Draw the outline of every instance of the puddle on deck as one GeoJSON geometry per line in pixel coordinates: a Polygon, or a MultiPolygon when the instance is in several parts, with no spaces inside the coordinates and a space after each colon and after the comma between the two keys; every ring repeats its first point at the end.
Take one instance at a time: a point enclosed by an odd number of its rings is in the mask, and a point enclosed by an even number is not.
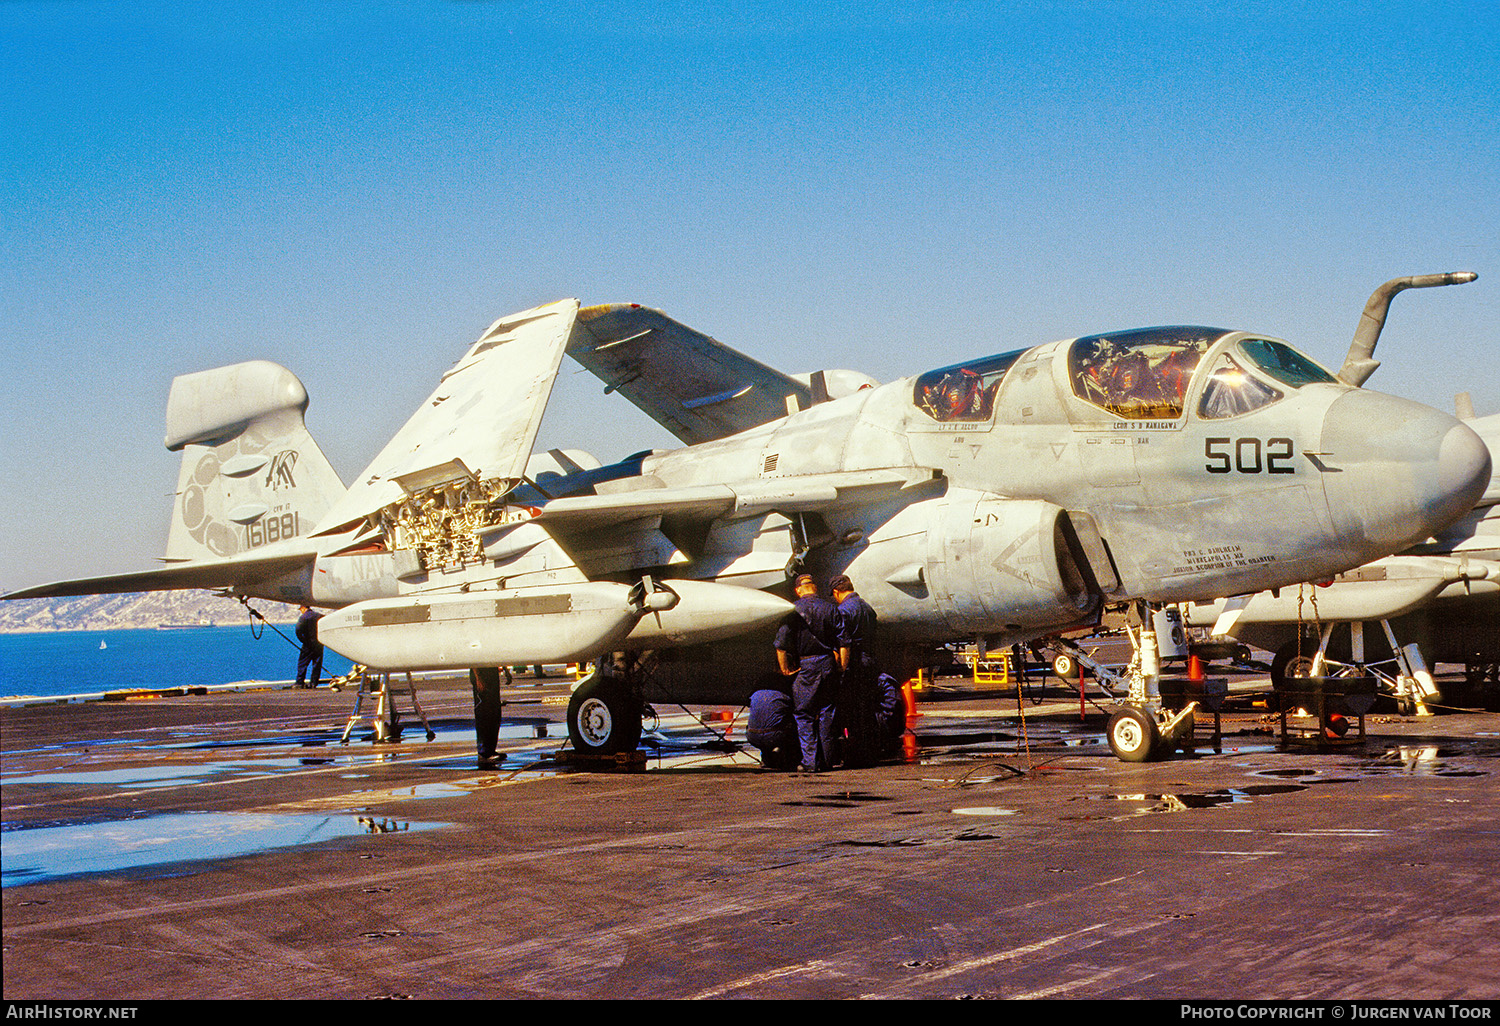
{"type": "Polygon", "coordinates": [[[122,820],[42,826],[6,825],[3,829],[4,864],[0,871],[0,887],[30,884],[77,876],[156,868],[159,876],[188,872],[187,864],[221,860],[270,850],[312,844],[334,838],[429,829],[445,824],[415,823],[348,814],[177,813],[122,820]]]}

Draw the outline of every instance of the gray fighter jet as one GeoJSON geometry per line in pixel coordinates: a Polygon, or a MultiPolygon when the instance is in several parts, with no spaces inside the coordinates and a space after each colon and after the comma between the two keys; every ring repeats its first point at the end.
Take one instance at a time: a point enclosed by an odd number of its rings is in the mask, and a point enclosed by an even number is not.
{"type": "MultiPolygon", "coordinates": [[[[168,401],[166,445],[184,456],[164,569],[30,588],[7,598],[195,587],[335,608],[319,625],[323,641],[356,662],[384,671],[464,667],[474,671],[477,710],[499,689],[496,667],[590,660],[598,667],[574,693],[568,727],[578,749],[603,753],[635,748],[646,700],[737,701],[780,681],[770,637],[788,611],[791,577],[847,575],[879,616],[884,667],[904,675],[927,663],[935,646],[964,637],[994,648],[1092,624],[1108,604],[1148,606],[1279,588],[1333,575],[1419,543],[1474,508],[1490,477],[1490,455],[1476,433],[1450,415],[1341,380],[1285,342],[1259,333],[1190,325],[1096,334],[967,360],[882,385],[852,370],[786,376],[648,308],[564,300],[497,320],[450,370],[412,418],[346,492],[302,425],[308,395],[290,371],[266,362],[243,364],[176,378],[168,401]],[[565,453],[531,457],[543,411],[565,351],[685,443],[599,467],[565,453]]],[[[1143,630],[1127,698],[1110,723],[1110,744],[1122,759],[1149,758],[1190,730],[1192,712],[1162,709],[1152,633],[1143,630]]]]}

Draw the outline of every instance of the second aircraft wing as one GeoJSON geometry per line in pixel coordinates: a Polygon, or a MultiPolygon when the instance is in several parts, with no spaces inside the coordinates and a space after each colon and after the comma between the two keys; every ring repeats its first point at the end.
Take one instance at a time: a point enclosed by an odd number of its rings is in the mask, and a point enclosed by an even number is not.
{"type": "Polygon", "coordinates": [[[788,415],[788,397],[795,397],[798,409],[810,406],[813,396],[810,387],[656,311],[631,304],[589,306],[582,309],[566,352],[607,384],[606,391],[617,391],[687,445],[720,439],[788,415]]]}

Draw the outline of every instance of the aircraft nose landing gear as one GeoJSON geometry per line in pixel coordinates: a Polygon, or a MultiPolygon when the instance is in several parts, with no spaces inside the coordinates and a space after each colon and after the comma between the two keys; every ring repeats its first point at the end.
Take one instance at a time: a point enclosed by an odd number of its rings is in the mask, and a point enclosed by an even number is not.
{"type": "Polygon", "coordinates": [[[1165,710],[1160,689],[1161,657],[1149,608],[1143,605],[1140,610],[1141,628],[1127,628],[1134,649],[1131,662],[1123,675],[1100,664],[1070,643],[1063,642],[1071,659],[1091,670],[1098,684],[1114,697],[1117,689],[1124,688],[1126,695],[1108,722],[1106,738],[1114,755],[1123,762],[1140,763],[1164,757],[1179,746],[1192,746],[1197,702],[1191,701],[1176,713],[1165,710]]]}

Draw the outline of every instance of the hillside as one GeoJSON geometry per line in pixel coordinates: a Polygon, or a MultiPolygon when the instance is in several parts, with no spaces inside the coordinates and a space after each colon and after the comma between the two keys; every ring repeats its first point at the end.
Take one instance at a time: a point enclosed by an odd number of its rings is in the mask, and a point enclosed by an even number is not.
{"type": "MultiPolygon", "coordinates": [[[[0,633],[72,630],[100,630],[170,626],[236,625],[249,622],[249,615],[238,600],[202,590],[189,590],[22,600],[0,603],[0,633]]],[[[280,623],[294,622],[298,613],[295,606],[253,599],[250,604],[269,620],[280,623]]]]}

